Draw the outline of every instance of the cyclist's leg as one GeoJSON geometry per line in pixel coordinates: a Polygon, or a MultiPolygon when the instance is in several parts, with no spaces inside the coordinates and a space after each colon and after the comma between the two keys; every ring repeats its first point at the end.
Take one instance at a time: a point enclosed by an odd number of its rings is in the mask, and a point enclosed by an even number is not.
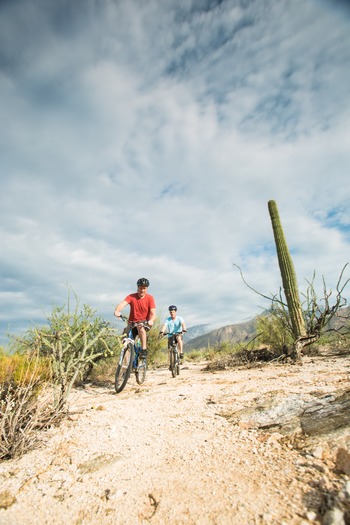
{"type": "Polygon", "coordinates": [[[183,341],[182,334],[178,334],[180,335],[177,335],[177,339],[179,354],[180,359],[182,359],[184,357],[183,354],[183,341]]]}
{"type": "Polygon", "coordinates": [[[145,329],[144,326],[140,326],[138,325],[137,327],[138,331],[139,339],[140,337],[142,351],[141,353],[141,357],[143,358],[147,357],[147,334],[145,329]]]}

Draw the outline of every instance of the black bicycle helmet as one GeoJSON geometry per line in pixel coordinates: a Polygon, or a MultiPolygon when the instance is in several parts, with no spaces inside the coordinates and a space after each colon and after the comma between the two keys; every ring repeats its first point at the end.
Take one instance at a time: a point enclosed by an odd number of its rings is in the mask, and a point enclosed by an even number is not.
{"type": "Polygon", "coordinates": [[[140,278],[137,282],[137,286],[144,287],[149,287],[149,280],[146,278],[140,278]]]}
{"type": "Polygon", "coordinates": [[[169,307],[169,311],[173,310],[177,311],[177,307],[174,305],[170,305],[169,307]]]}

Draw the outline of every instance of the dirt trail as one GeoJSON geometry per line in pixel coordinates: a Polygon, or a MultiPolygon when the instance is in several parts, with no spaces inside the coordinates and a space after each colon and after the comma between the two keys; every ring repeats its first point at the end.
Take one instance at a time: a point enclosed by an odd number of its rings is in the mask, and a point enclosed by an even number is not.
{"type": "Polygon", "coordinates": [[[146,383],[139,388],[133,375],[123,392],[115,395],[112,386],[96,387],[90,386],[74,392],[71,399],[71,416],[58,427],[45,433],[43,446],[18,459],[0,464],[0,491],[8,503],[0,511],[0,525],[123,524],[251,524],[299,525],[316,522],[322,492],[349,480],[349,476],[335,474],[332,452],[324,443],[317,444],[314,452],[297,450],[283,440],[279,432],[264,432],[238,424],[233,424],[226,415],[252,404],[260,397],[271,392],[290,394],[318,390],[326,393],[349,383],[350,364],[347,358],[306,358],[303,366],[268,365],[261,368],[233,370],[210,373],[203,371],[203,365],[185,363],[178,378],[173,379],[167,369],[149,371],[146,383]]]}

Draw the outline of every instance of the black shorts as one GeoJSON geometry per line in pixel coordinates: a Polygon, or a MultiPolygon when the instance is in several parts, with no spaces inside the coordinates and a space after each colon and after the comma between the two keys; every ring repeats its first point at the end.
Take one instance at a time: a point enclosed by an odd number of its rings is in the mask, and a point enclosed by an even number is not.
{"type": "MultiPolygon", "coordinates": [[[[172,337],[168,337],[168,348],[169,350],[172,346],[172,344],[173,338],[174,336],[170,336],[172,337]]],[[[177,341],[182,338],[182,334],[179,334],[174,337],[176,337],[176,341],[177,341]]]]}

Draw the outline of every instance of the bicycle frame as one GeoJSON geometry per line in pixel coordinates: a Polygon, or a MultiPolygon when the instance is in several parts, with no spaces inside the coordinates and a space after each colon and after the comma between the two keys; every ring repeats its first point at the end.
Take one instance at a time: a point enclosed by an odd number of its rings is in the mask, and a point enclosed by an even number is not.
{"type": "MultiPolygon", "coordinates": [[[[123,339],[123,344],[115,376],[115,389],[117,394],[124,389],[132,371],[136,372],[135,373],[137,384],[141,384],[145,381],[146,375],[147,363],[146,358],[141,358],[140,355],[141,349],[139,337],[133,335],[133,328],[141,323],[131,323],[130,328],[127,334],[123,339]]],[[[122,320],[127,321],[127,317],[121,316],[122,320]]],[[[148,327],[143,322],[143,324],[147,330],[148,327]]]]}
{"type": "Polygon", "coordinates": [[[169,349],[170,353],[170,368],[172,375],[175,379],[176,375],[180,375],[180,361],[178,349],[178,345],[177,336],[182,334],[184,332],[180,331],[182,332],[177,332],[172,334],[168,333],[163,334],[171,337],[167,338],[171,340],[171,341],[169,349]]]}

